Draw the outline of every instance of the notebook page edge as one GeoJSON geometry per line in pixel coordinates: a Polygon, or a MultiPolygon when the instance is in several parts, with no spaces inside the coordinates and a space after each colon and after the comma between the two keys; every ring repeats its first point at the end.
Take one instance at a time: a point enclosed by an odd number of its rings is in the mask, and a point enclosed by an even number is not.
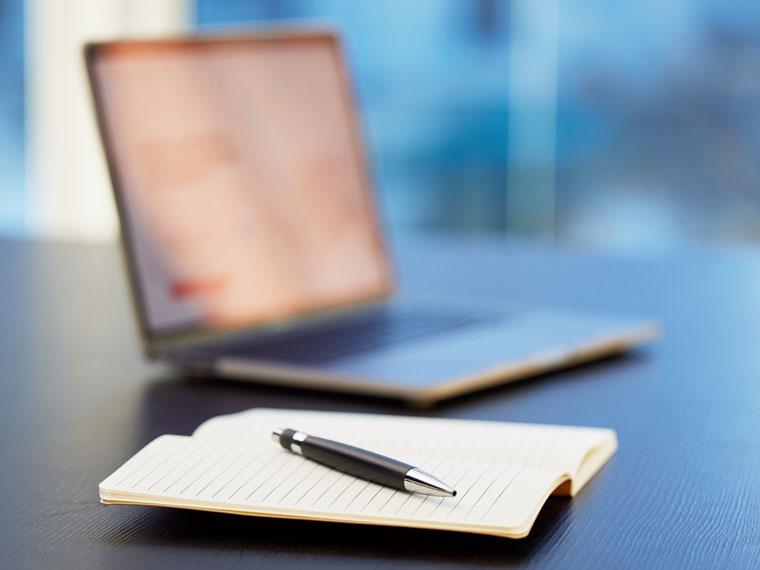
{"type": "Polygon", "coordinates": [[[608,437],[603,440],[596,446],[589,450],[579,463],[578,467],[572,474],[570,496],[576,496],[585,486],[601,469],[610,459],[618,449],[617,433],[613,430],[609,429],[608,437]]]}
{"type": "Polygon", "coordinates": [[[210,507],[203,505],[192,505],[173,502],[163,502],[134,499],[125,499],[105,498],[101,497],[100,502],[104,505],[146,506],[152,507],[171,508],[247,516],[285,520],[297,520],[334,523],[411,528],[489,535],[506,538],[523,538],[526,534],[522,527],[515,529],[515,533],[496,527],[483,528],[463,525],[461,527],[426,524],[424,520],[417,523],[406,521],[400,522],[389,520],[385,522],[381,520],[373,521],[358,519],[321,517],[312,514],[302,516],[294,512],[273,513],[261,511],[235,511],[228,509],[210,507]]]}

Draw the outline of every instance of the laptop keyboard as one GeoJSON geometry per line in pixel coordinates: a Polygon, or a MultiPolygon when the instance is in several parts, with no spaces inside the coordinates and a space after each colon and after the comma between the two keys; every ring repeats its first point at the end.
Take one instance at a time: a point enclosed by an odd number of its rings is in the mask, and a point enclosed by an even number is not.
{"type": "Polygon", "coordinates": [[[317,364],[354,354],[405,343],[418,339],[447,333],[500,318],[501,312],[466,309],[449,310],[439,307],[434,309],[400,305],[392,305],[344,317],[332,322],[269,335],[265,338],[249,339],[217,347],[220,354],[272,361],[302,364],[317,364]]]}

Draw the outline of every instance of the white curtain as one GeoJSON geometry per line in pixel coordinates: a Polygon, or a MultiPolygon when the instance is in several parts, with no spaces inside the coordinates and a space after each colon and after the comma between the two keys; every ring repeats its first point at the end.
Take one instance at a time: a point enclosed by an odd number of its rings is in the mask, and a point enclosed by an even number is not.
{"type": "Polygon", "coordinates": [[[115,237],[117,227],[110,186],[92,111],[81,47],[86,41],[130,36],[172,34],[188,29],[192,16],[192,0],[27,0],[25,5],[26,31],[26,138],[28,215],[27,226],[31,235],[66,239],[109,240],[115,237]]]}

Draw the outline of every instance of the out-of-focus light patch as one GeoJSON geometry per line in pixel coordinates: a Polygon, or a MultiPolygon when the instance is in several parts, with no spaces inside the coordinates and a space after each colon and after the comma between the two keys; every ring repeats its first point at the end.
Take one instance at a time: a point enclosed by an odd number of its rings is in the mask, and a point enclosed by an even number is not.
{"type": "Polygon", "coordinates": [[[691,239],[678,219],[678,208],[656,192],[643,192],[635,193],[628,190],[611,190],[607,192],[596,192],[590,195],[594,197],[567,217],[561,237],[582,244],[591,244],[595,247],[621,250],[637,253],[654,253],[672,250],[691,243],[691,239]]]}

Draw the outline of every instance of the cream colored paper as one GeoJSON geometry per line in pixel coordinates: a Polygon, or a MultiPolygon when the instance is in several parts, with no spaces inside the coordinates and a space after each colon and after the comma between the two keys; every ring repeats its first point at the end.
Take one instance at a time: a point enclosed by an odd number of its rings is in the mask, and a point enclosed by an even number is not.
{"type": "Polygon", "coordinates": [[[490,534],[516,538],[526,536],[549,494],[575,494],[617,448],[614,431],[603,429],[369,415],[260,409],[212,419],[200,426],[192,436],[162,436],[152,442],[99,485],[102,502],[108,503],[149,504],[264,516],[441,529],[490,534]],[[274,427],[288,427],[366,447],[393,456],[430,471],[458,489],[456,498],[432,497],[398,491],[343,474],[283,450],[269,438],[274,427]]]}

